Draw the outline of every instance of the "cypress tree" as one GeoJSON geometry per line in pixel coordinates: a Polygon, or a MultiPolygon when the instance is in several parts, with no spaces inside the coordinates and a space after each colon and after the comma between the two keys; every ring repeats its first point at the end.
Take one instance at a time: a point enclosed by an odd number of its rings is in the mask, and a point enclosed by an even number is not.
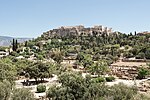
{"type": "Polygon", "coordinates": [[[135,30],[135,35],[136,37],[137,33],[135,30]]]}
{"type": "Polygon", "coordinates": [[[29,42],[25,41],[25,47],[27,47],[28,43],[29,42]]]}
{"type": "Polygon", "coordinates": [[[16,38],[15,48],[15,52],[16,51],[18,47],[18,42],[16,38]]]}
{"type": "Polygon", "coordinates": [[[18,47],[18,41],[14,39],[13,40],[12,47],[13,51],[16,51],[18,47]]]}
{"type": "Polygon", "coordinates": [[[14,52],[15,50],[15,39],[13,39],[12,48],[14,52]]]}

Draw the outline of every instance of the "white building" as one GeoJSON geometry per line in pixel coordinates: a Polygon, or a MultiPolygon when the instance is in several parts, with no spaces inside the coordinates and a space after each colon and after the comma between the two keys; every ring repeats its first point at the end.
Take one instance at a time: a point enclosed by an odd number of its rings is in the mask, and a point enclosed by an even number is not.
{"type": "Polygon", "coordinates": [[[5,57],[3,56],[8,56],[9,54],[9,52],[0,51],[0,58],[5,57]]]}

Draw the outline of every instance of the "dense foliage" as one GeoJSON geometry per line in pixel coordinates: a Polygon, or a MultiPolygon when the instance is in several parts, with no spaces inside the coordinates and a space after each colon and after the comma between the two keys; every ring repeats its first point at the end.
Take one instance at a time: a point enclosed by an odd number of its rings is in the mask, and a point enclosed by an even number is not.
{"type": "Polygon", "coordinates": [[[90,78],[92,77],[86,76],[86,78],[83,78],[80,74],[76,73],[64,73],[59,76],[59,81],[61,84],[61,86],[55,86],[55,85],[50,87],[47,92],[47,97],[52,100],[87,100],[87,98],[90,100],[135,100],[137,99],[136,96],[139,95],[139,97],[138,99],[144,100],[148,100],[148,98],[147,98],[143,96],[143,97],[139,94],[137,92],[137,88],[135,87],[129,87],[121,83],[120,84],[109,87],[105,85],[106,84],[102,82],[102,83],[91,81],[94,79],[90,78]]]}
{"type": "Polygon", "coordinates": [[[25,52],[20,55],[28,55],[28,57],[34,53],[38,60],[39,59],[51,59],[51,58],[55,61],[59,63],[61,63],[64,58],[72,57],[68,59],[77,59],[77,60],[76,64],[80,65],[86,68],[87,67],[91,66],[94,62],[94,61],[105,60],[109,64],[114,63],[112,62],[117,61],[120,56],[126,57],[127,58],[134,57],[137,59],[150,59],[150,39],[150,35],[140,35],[134,34],[136,35],[130,34],[115,33],[108,35],[104,33],[101,35],[90,35],[86,36],[82,35],[78,36],[71,35],[62,37],[56,37],[58,36],[52,37],[45,37],[43,36],[33,40],[26,43],[25,44],[26,49],[29,49],[25,52]],[[33,52],[28,52],[31,51],[33,52]]]}
{"type": "Polygon", "coordinates": [[[47,91],[46,90],[46,86],[42,84],[39,84],[37,87],[37,92],[40,93],[47,91]]]}
{"type": "MultiPolygon", "coordinates": [[[[32,40],[27,41],[23,44],[19,44],[14,39],[12,49],[14,50],[6,58],[0,59],[0,100],[7,100],[10,98],[13,100],[21,100],[22,98],[25,100],[33,100],[33,94],[27,89],[18,89],[14,88],[15,83],[13,82],[21,77],[25,77],[26,81],[25,80],[24,85],[28,86],[33,84],[28,79],[35,79],[35,84],[41,83],[45,81],[44,79],[53,77],[53,73],[59,76],[59,86],[54,86],[50,87],[47,92],[45,86],[38,85],[37,89],[39,93],[46,91],[48,99],[57,100],[87,100],[87,98],[90,100],[138,100],[140,97],[140,100],[150,100],[137,93],[137,89],[134,87],[128,87],[122,84],[120,84],[109,87],[105,84],[106,81],[109,82],[114,80],[114,77],[102,77],[110,71],[108,66],[122,57],[127,58],[131,58],[133,57],[137,59],[150,60],[150,35],[144,35],[115,33],[109,35],[104,33],[100,35],[93,34],[95,35],[86,35],[88,36],[83,35],[77,36],[71,35],[62,37],[58,36],[52,37],[46,37],[42,36],[32,40]],[[91,78],[90,76],[82,77],[80,73],[71,73],[69,64],[73,64],[72,63],[78,67],[81,67],[85,71],[93,75],[97,75],[97,78],[91,78]],[[61,63],[66,61],[70,62],[67,66],[61,63]],[[21,59],[17,58],[21,56],[21,59]],[[75,60],[75,62],[72,61],[75,60]]],[[[141,68],[138,72],[138,77],[136,78],[143,79],[149,73],[149,69],[141,68]]],[[[0,48],[2,51],[6,48],[0,48]]]]}

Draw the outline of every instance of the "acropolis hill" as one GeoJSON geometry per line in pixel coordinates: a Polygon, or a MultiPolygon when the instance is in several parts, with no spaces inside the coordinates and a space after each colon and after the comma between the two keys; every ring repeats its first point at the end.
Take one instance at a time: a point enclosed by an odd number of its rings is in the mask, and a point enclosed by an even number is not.
{"type": "Polygon", "coordinates": [[[50,30],[46,32],[43,33],[43,36],[46,37],[61,36],[71,35],[75,35],[76,36],[81,35],[81,34],[86,36],[87,35],[95,35],[93,34],[97,35],[100,35],[104,33],[106,33],[108,35],[115,32],[112,31],[112,28],[105,27],[101,25],[96,26],[92,27],[85,28],[83,25],[78,25],[80,26],[63,26],[57,29],[50,30]]]}

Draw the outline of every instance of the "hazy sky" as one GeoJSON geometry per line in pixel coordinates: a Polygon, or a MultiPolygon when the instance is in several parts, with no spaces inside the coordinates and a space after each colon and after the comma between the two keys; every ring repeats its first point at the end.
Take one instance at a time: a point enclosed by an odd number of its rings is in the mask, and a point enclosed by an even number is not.
{"type": "Polygon", "coordinates": [[[150,31],[150,0],[0,0],[0,35],[19,37],[35,37],[39,36],[44,32],[54,28],[59,28],[57,27],[63,26],[84,25],[87,27],[95,25],[102,25],[106,26],[111,27],[116,31],[126,32],[127,33],[137,31],[137,32],[142,31],[150,31]]]}

